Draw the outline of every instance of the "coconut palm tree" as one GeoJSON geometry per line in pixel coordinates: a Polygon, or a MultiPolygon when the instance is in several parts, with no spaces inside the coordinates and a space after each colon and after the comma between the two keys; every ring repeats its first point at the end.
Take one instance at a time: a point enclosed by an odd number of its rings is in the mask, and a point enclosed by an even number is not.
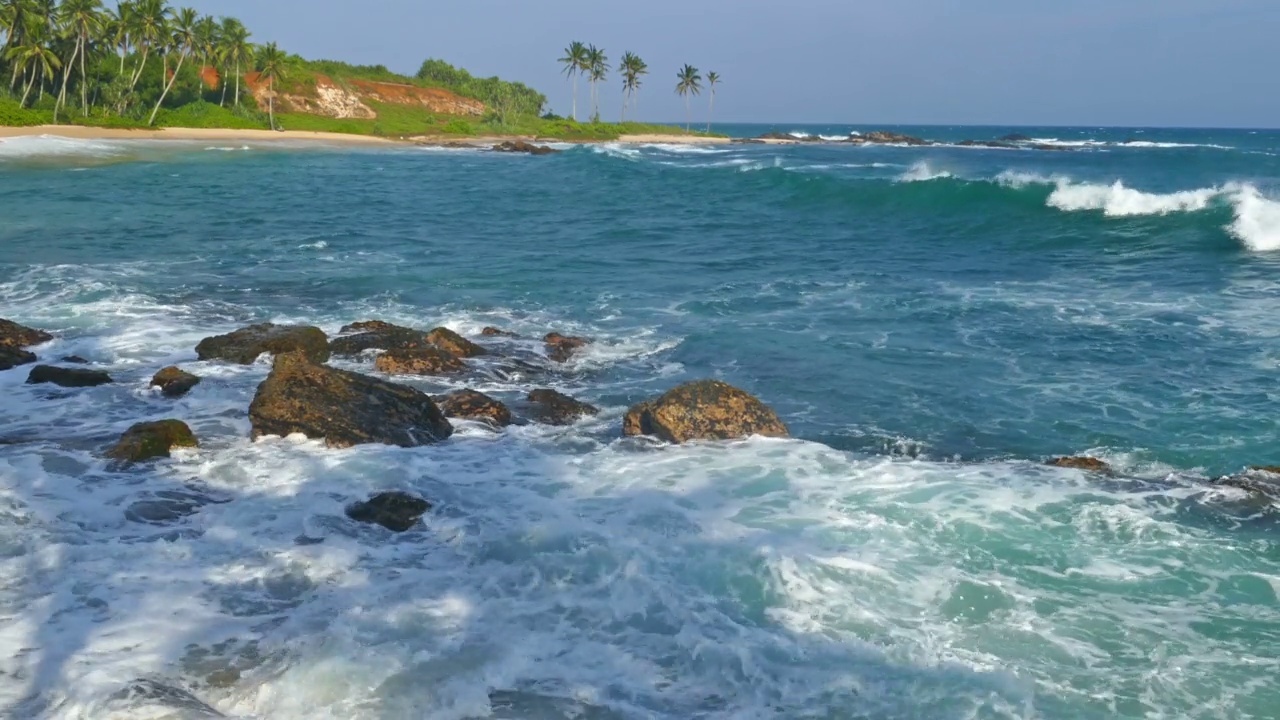
{"type": "Polygon", "coordinates": [[[707,129],[707,133],[711,132],[714,109],[714,104],[716,89],[721,80],[720,76],[716,71],[708,72],[707,79],[709,90],[709,111],[707,129]]]}
{"type": "Polygon", "coordinates": [[[173,72],[169,77],[148,121],[148,125],[153,125],[163,102],[176,82],[185,60],[198,49],[198,43],[197,26],[200,20],[197,11],[191,8],[183,8],[176,13],[172,25],[171,47],[178,52],[178,62],[173,72]]]}
{"type": "Polygon", "coordinates": [[[618,69],[623,78],[624,96],[622,118],[624,122],[629,101],[633,106],[636,94],[642,83],[640,78],[648,72],[647,65],[639,56],[627,51],[623,56],[618,69]]]}
{"type": "Polygon", "coordinates": [[[54,75],[55,71],[62,66],[62,62],[51,47],[46,36],[46,31],[36,31],[33,26],[25,29],[19,42],[8,49],[6,59],[14,64],[15,71],[28,76],[19,106],[25,106],[30,93],[38,78],[42,96],[45,79],[54,75]]]}
{"type": "Polygon", "coordinates": [[[131,37],[130,32],[133,25],[133,18],[134,7],[132,2],[119,2],[115,11],[107,10],[102,32],[101,40],[115,48],[119,56],[119,75],[123,77],[125,69],[125,62],[131,46],[131,37]]]}
{"type": "Polygon", "coordinates": [[[274,113],[275,83],[277,79],[283,79],[287,73],[287,55],[279,49],[275,42],[266,44],[257,54],[259,67],[259,82],[266,80],[268,84],[269,116],[271,129],[275,130],[274,113]]]}
{"type": "Polygon", "coordinates": [[[82,108],[84,115],[88,117],[88,86],[86,60],[90,41],[98,37],[103,28],[102,6],[100,0],[63,0],[58,15],[59,23],[74,40],[72,55],[64,67],[61,89],[58,102],[55,106],[53,119],[56,124],[58,108],[65,106],[67,89],[70,83],[70,76],[78,58],[80,62],[82,108]]]}
{"type": "Polygon", "coordinates": [[[687,64],[677,73],[678,82],[676,89],[677,94],[684,98],[686,106],[686,132],[690,131],[691,120],[690,95],[699,95],[701,90],[701,76],[697,68],[687,64]]]}
{"type": "Polygon", "coordinates": [[[136,0],[129,15],[130,27],[129,33],[136,49],[141,50],[141,56],[130,83],[129,91],[133,92],[146,66],[150,53],[154,49],[162,50],[170,39],[167,27],[172,11],[164,0],[136,0]]]}
{"type": "Polygon", "coordinates": [[[577,121],[577,78],[587,60],[587,48],[585,44],[575,40],[565,50],[565,56],[558,60],[564,67],[563,73],[573,79],[573,102],[572,117],[575,122],[577,121]]]}
{"type": "Polygon", "coordinates": [[[235,105],[240,105],[240,83],[242,75],[242,68],[254,64],[254,47],[249,41],[251,36],[249,32],[241,22],[234,18],[223,18],[221,32],[223,62],[229,66],[234,65],[236,85],[235,96],[235,105]]]}
{"type": "Polygon", "coordinates": [[[608,74],[607,56],[602,48],[590,45],[587,52],[587,65],[585,69],[588,75],[591,86],[592,101],[593,105],[592,122],[599,122],[599,96],[598,83],[606,79],[608,74]]]}

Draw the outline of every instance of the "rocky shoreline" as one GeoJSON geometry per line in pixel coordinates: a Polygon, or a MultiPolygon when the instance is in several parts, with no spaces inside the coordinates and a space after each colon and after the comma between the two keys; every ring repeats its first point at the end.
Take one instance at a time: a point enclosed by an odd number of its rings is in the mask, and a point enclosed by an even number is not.
{"type": "Polygon", "coordinates": [[[787,133],[772,131],[753,138],[735,138],[732,142],[736,144],[796,144],[874,146],[878,145],[889,146],[923,147],[936,146],[1019,150],[1066,151],[1069,147],[1038,142],[1026,135],[1012,134],[993,139],[976,140],[968,139],[957,142],[932,140],[890,131],[873,131],[865,133],[852,133],[845,137],[835,138],[828,136],[787,133]]]}

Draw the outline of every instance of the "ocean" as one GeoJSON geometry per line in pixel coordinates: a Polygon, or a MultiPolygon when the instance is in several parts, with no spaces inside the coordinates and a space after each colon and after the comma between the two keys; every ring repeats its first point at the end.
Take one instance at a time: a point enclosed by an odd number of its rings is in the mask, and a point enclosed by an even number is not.
{"type": "MultiPolygon", "coordinates": [[[[77,391],[25,384],[29,365],[0,374],[0,716],[19,718],[270,718],[745,719],[1280,718],[1280,507],[1212,481],[1252,465],[1280,464],[1280,131],[939,127],[895,129],[951,143],[1018,132],[1058,151],[935,147],[592,145],[538,158],[451,149],[16,138],[0,141],[0,316],[56,333],[41,360],[80,354],[117,382],[77,391]],[[471,336],[489,324],[520,333],[531,354],[549,330],[595,340],[568,363],[506,373],[485,364],[457,379],[396,379],[434,393],[467,386],[515,403],[534,387],[554,387],[603,410],[567,428],[522,423],[499,432],[465,421],[439,446],[332,449],[299,438],[251,440],[247,406],[271,366],[196,361],[199,339],[260,321],[316,324],[327,332],[366,318],[471,336]],[[794,437],[670,446],[620,435],[626,407],[697,378],[718,378],[759,396],[789,424],[794,437]],[[119,469],[101,451],[134,422],[173,417],[190,423],[202,446],[149,465],[119,469]],[[380,490],[410,490],[435,507],[403,535],[348,520],[343,508],[380,490]],[[172,401],[147,388],[153,372],[172,363],[205,378],[187,397],[172,401]],[[1110,477],[1044,465],[1052,455],[1094,455],[1116,468],[1110,477]],[[158,520],[138,510],[176,499],[187,510],[158,520]]],[[[837,136],[868,127],[723,126],[743,137],[770,130],[837,136]]],[[[368,357],[333,360],[334,366],[374,373],[368,357]]]]}

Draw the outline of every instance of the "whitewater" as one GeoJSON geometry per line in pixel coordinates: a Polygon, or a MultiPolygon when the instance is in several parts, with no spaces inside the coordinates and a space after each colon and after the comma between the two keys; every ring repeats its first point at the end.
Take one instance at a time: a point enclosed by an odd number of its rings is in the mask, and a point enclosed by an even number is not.
{"type": "MultiPolygon", "coordinates": [[[[1280,703],[1280,511],[1273,497],[1217,482],[1254,465],[1276,465],[1273,388],[1280,363],[1280,132],[922,128],[903,131],[953,144],[935,147],[564,145],[562,154],[533,158],[460,150],[74,140],[51,137],[0,141],[0,316],[53,332],[40,362],[78,355],[115,382],[82,390],[25,384],[29,365],[0,373],[0,715],[18,718],[707,718],[1273,718],[1280,703]],[[311,323],[334,336],[344,324],[373,318],[422,329],[446,326],[498,352],[461,377],[389,377],[433,394],[473,387],[519,408],[529,390],[550,386],[602,409],[566,428],[524,422],[498,431],[466,420],[439,446],[333,449],[301,437],[251,439],[247,407],[271,367],[269,355],[245,366],[196,359],[199,340],[256,322],[311,323]],[[673,445],[620,435],[627,407],[695,378],[720,378],[760,396],[788,423],[794,437],[673,445]],[[172,417],[188,422],[201,445],[132,469],[107,462],[101,452],[133,423],[172,417]],[[412,491],[434,507],[402,535],[346,517],[348,505],[385,490],[412,491]],[[154,372],[173,363],[204,378],[186,397],[170,400],[148,386],[154,372]],[[1016,132],[1064,145],[1058,150],[975,149],[954,143],[1016,132]],[[564,365],[540,358],[549,330],[594,340],[564,365]],[[1090,455],[1110,464],[1109,475],[1046,466],[1057,455],[1090,455]],[[498,341],[480,334],[489,325],[520,335],[498,341]]],[[[778,127],[813,137],[846,137],[875,127],[778,127]]],[[[332,360],[333,366],[378,376],[368,355],[332,360]]]]}

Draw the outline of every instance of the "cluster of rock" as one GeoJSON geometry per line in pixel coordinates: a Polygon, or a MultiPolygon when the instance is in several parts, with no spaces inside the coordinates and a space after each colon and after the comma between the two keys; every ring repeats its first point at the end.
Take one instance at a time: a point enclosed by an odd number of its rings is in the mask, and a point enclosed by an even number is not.
{"type": "Polygon", "coordinates": [[[547,155],[557,153],[561,151],[545,145],[538,145],[521,140],[514,141],[505,141],[495,145],[491,148],[494,152],[513,153],[524,153],[532,155],[547,155]]]}
{"type": "Polygon", "coordinates": [[[1026,149],[1048,151],[1061,151],[1069,149],[1063,146],[1031,142],[1033,138],[1018,134],[1012,134],[991,140],[964,140],[956,143],[930,140],[905,134],[887,131],[874,131],[862,134],[854,134],[836,139],[815,135],[795,134],[770,131],[754,138],[736,139],[735,143],[754,143],[775,142],[818,144],[921,146],[955,145],[965,147],[980,147],[1000,149],[1026,149]]]}

